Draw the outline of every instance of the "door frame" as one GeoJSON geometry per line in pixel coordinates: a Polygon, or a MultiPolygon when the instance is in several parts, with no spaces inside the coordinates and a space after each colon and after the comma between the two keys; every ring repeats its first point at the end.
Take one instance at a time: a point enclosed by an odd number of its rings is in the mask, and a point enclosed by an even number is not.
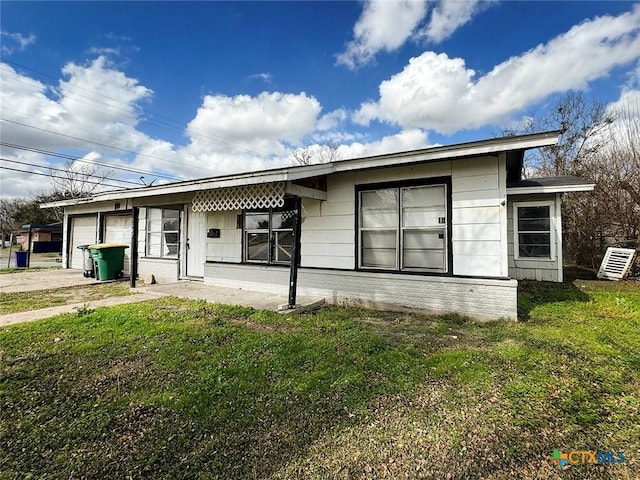
{"type": "Polygon", "coordinates": [[[207,217],[207,212],[196,212],[196,214],[203,216],[202,231],[199,233],[202,235],[202,239],[195,244],[202,249],[203,266],[202,264],[202,275],[195,275],[189,272],[189,251],[194,243],[194,239],[189,239],[189,233],[192,217],[194,214],[191,204],[185,204],[183,217],[184,219],[184,225],[182,238],[183,242],[183,252],[181,266],[181,278],[196,280],[204,280],[204,264],[206,260],[206,239],[207,217]]]}

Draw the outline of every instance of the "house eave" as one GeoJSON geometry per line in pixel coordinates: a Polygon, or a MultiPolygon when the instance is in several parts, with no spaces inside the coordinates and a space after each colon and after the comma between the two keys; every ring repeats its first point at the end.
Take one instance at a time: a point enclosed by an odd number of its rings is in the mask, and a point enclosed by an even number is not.
{"type": "Polygon", "coordinates": [[[169,184],[118,190],[95,194],[91,197],[50,202],[41,205],[41,208],[64,207],[91,203],[183,193],[263,183],[287,182],[312,177],[357,170],[449,160],[495,154],[511,151],[522,152],[529,149],[553,145],[557,144],[560,131],[550,131],[541,133],[497,138],[447,146],[440,146],[417,150],[344,160],[323,164],[286,167],[268,170],[177,182],[169,184]]]}
{"type": "Polygon", "coordinates": [[[593,191],[595,187],[595,184],[583,184],[579,185],[565,185],[543,186],[520,187],[506,188],[507,195],[543,194],[579,192],[586,192],[593,191]]]}

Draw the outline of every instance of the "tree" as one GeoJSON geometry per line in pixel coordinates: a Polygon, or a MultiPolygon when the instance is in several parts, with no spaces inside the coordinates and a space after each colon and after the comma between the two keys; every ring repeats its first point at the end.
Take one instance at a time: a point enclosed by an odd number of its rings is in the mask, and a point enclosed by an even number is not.
{"type": "Polygon", "coordinates": [[[25,201],[24,199],[12,199],[2,198],[0,201],[0,240],[4,240],[8,239],[11,233],[20,228],[22,224],[19,220],[15,218],[15,214],[25,201]]]}
{"type": "Polygon", "coordinates": [[[306,165],[327,163],[339,160],[342,158],[338,150],[339,149],[339,145],[332,143],[331,144],[319,145],[312,145],[298,149],[293,152],[294,163],[298,165],[306,165]]]}
{"type": "Polygon", "coordinates": [[[609,142],[608,127],[614,120],[614,115],[607,111],[606,104],[596,101],[588,101],[581,93],[569,92],[558,100],[552,109],[546,114],[539,118],[532,116],[520,131],[507,131],[507,133],[533,133],[541,131],[562,130],[558,144],[529,152],[526,161],[525,175],[542,176],[582,175],[583,169],[582,164],[599,151],[609,142]]]}
{"type": "Polygon", "coordinates": [[[602,102],[586,100],[582,94],[570,92],[558,100],[550,112],[540,118],[532,117],[519,133],[530,133],[546,130],[561,130],[558,144],[531,152],[525,157],[524,176],[550,176],[575,175],[596,184],[594,193],[576,194],[563,196],[562,211],[564,222],[563,237],[565,261],[585,266],[594,267],[598,265],[607,245],[619,237],[619,233],[613,224],[618,223],[612,212],[629,212],[629,205],[618,193],[623,186],[616,171],[625,157],[618,151],[614,152],[617,141],[611,134],[619,123],[618,112],[612,111],[602,102]]]}
{"type": "Polygon", "coordinates": [[[104,183],[115,175],[113,170],[106,170],[100,167],[90,163],[80,163],[69,159],[62,167],[50,168],[50,174],[55,192],[65,195],[66,198],[80,198],[89,196],[98,189],[104,183]]]}

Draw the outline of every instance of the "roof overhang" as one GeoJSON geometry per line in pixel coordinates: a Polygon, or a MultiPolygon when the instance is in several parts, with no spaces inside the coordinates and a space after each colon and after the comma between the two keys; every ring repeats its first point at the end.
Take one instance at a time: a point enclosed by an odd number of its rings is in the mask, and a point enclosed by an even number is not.
{"type": "Polygon", "coordinates": [[[522,180],[509,184],[507,188],[507,195],[543,194],[578,192],[586,192],[594,190],[595,184],[589,183],[578,177],[574,176],[560,176],[558,177],[548,177],[534,178],[522,180]]]}
{"type": "Polygon", "coordinates": [[[221,176],[152,186],[118,190],[95,194],[91,197],[58,201],[42,204],[40,208],[61,207],[90,203],[173,194],[274,182],[289,182],[306,178],[327,175],[335,173],[385,167],[434,162],[487,155],[497,155],[504,152],[511,152],[510,155],[521,156],[525,150],[558,144],[559,130],[540,133],[496,138],[447,146],[440,146],[417,150],[338,161],[322,164],[286,167],[261,171],[221,176]]]}

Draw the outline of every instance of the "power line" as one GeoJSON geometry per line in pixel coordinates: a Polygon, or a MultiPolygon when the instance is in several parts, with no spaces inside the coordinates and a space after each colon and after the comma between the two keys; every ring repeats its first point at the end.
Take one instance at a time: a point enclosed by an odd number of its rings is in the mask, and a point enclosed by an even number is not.
{"type": "MultiPolygon", "coordinates": [[[[12,167],[7,167],[0,165],[0,169],[8,170],[23,173],[34,175],[45,176],[51,178],[57,178],[65,180],[69,178],[60,176],[53,175],[37,172],[30,171],[11,168],[12,167]]],[[[91,181],[87,180],[83,180],[82,182],[92,184],[111,187],[119,189],[123,189],[123,187],[121,186],[99,182],[91,181]]],[[[4,158],[0,158],[0,160],[12,161],[4,158]]]]}
{"type": "MultiPolygon", "coordinates": [[[[76,173],[80,175],[89,175],[91,174],[86,174],[82,172],[75,172],[63,169],[57,168],[52,167],[44,165],[33,164],[16,160],[12,160],[0,158],[0,160],[37,168],[45,168],[53,171],[57,171],[69,173],[74,174],[76,173]]],[[[124,180],[113,178],[109,178],[108,181],[115,181],[123,183],[132,184],[132,185],[141,186],[140,183],[124,180]]]]}
{"type": "Polygon", "coordinates": [[[162,174],[158,174],[154,172],[145,170],[122,167],[85,159],[67,154],[62,154],[55,152],[37,148],[4,142],[0,142],[0,146],[5,146],[11,148],[17,149],[59,158],[81,162],[112,169],[125,171],[130,173],[151,175],[169,180],[182,180],[179,178],[174,176],[162,174]]]}
{"type": "MultiPolygon", "coordinates": [[[[138,120],[137,116],[131,114],[130,109],[130,104],[126,103],[84,87],[67,83],[64,88],[79,89],[91,93],[94,97],[90,97],[73,92],[66,92],[69,94],[81,97],[100,104],[115,108],[123,112],[130,118],[138,120]],[[119,104],[127,107],[126,109],[118,107],[110,103],[99,101],[96,97],[102,97],[119,104]]],[[[250,149],[244,146],[238,141],[225,138],[199,129],[191,128],[189,132],[194,132],[198,134],[191,137],[206,139],[218,144],[225,144],[239,151],[259,156],[269,156],[268,153],[250,149]]],[[[182,123],[163,115],[141,109],[145,113],[150,117],[144,120],[182,133],[185,127],[182,123]],[[158,118],[167,120],[161,122],[158,118]]],[[[5,60],[5,62],[55,80],[60,80],[54,76],[20,64],[16,62],[5,60]]],[[[20,81],[25,81],[21,75],[13,72],[8,72],[16,77],[20,81]]]]}
{"type": "MultiPolygon", "coordinates": [[[[74,136],[46,129],[4,118],[0,118],[0,121],[6,122],[26,127],[52,134],[68,138],[101,146],[107,148],[137,155],[173,164],[177,164],[179,163],[165,159],[121,148],[74,136]]],[[[204,170],[210,170],[203,167],[191,164],[186,165],[204,170]]]]}

